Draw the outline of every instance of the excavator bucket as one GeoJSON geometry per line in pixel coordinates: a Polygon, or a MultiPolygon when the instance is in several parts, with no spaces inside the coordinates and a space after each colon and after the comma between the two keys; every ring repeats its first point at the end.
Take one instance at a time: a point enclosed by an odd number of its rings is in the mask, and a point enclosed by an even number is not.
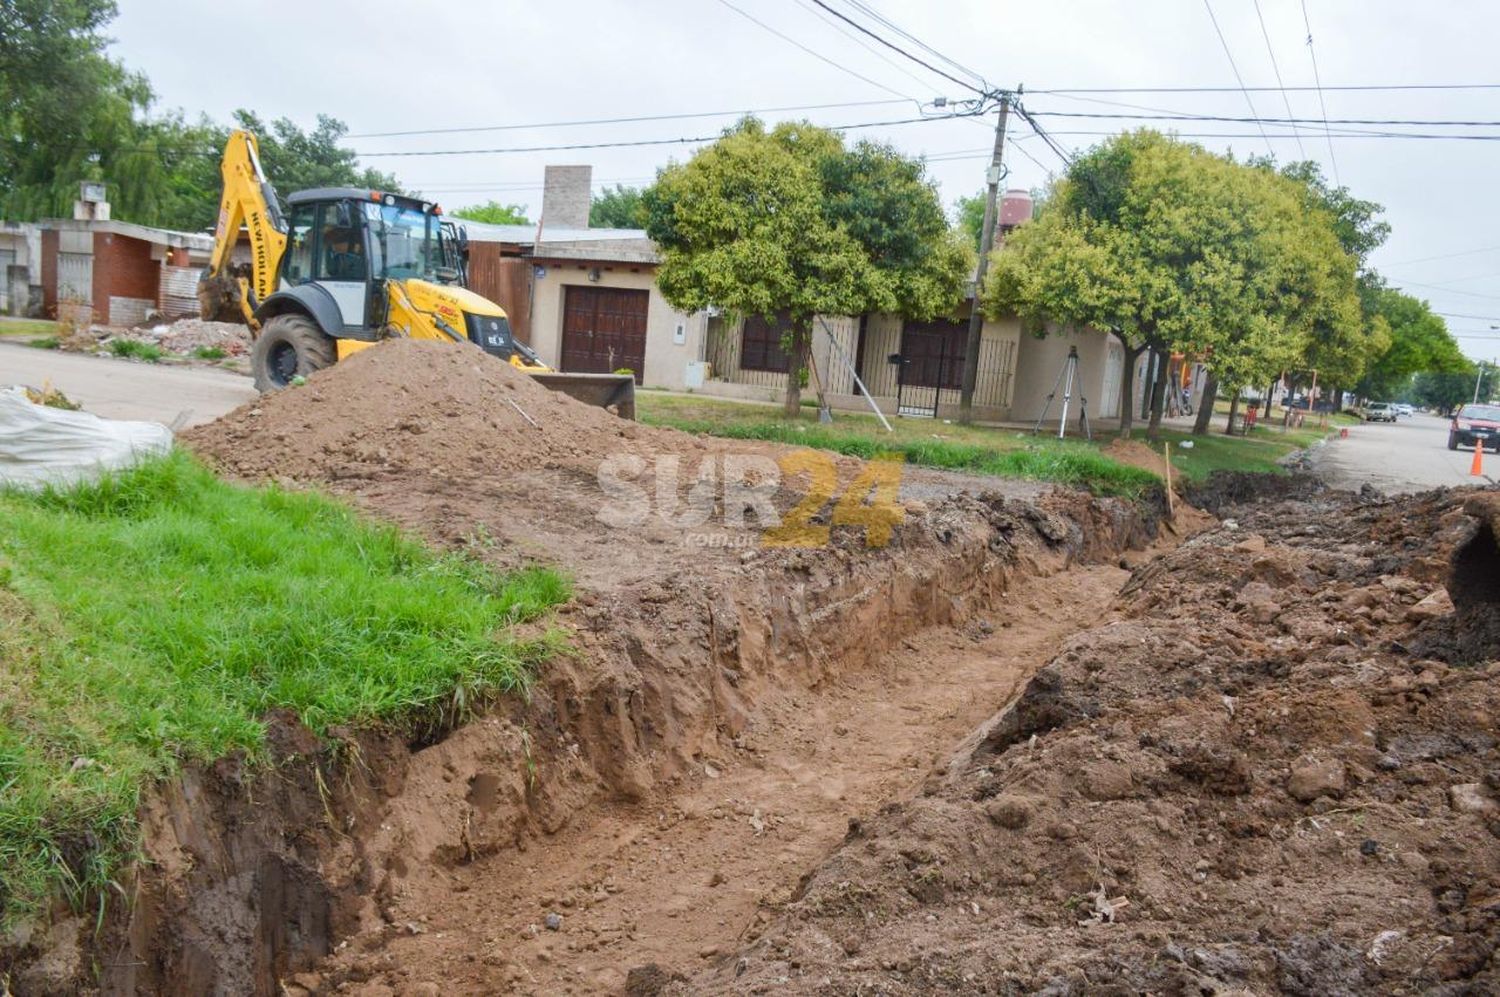
{"type": "Polygon", "coordinates": [[[604,374],[570,373],[532,370],[527,373],[548,389],[561,392],[586,404],[598,406],[614,412],[621,418],[634,421],[636,417],[635,402],[635,382],[633,376],[628,374],[604,374]]]}

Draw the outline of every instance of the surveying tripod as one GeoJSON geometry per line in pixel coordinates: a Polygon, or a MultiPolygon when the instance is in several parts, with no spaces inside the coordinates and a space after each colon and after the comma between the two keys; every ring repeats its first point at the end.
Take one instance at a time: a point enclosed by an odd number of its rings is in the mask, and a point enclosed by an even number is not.
{"type": "MultiPolygon", "coordinates": [[[[1046,402],[1033,430],[1034,436],[1039,432],[1052,403],[1060,387],[1062,391],[1062,406],[1057,437],[1062,440],[1065,436],[1071,397],[1075,380],[1078,376],[1079,358],[1076,346],[1072,346],[1056,381],[1052,392],[1048,394],[1046,402]]],[[[1079,423],[1080,429],[1086,439],[1092,439],[1087,413],[1087,401],[1080,391],[1079,398],[1079,423]]]]}

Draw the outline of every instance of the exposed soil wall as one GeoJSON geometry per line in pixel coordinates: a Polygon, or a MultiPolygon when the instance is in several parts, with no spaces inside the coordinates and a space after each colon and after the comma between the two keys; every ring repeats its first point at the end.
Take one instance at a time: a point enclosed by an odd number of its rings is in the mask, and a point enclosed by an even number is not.
{"type": "MultiPolygon", "coordinates": [[[[106,992],[273,994],[296,979],[345,940],[364,949],[426,928],[403,918],[403,899],[424,880],[560,830],[602,801],[645,801],[703,773],[703,759],[742,735],[764,691],[813,687],[862,668],[912,633],[994,611],[1025,578],[1145,546],[1155,534],[1156,510],[1059,491],[1033,501],[963,494],[932,503],[910,502],[889,546],[871,550],[857,531],[835,529],[828,547],[801,549],[685,546],[681,528],[656,517],[627,534],[599,522],[598,460],[620,450],[701,458],[731,452],[778,456],[784,449],[718,443],[628,424],[544,390],[506,365],[428,344],[396,343],[363,353],[312,378],[308,387],[270,397],[187,435],[197,452],[234,474],[330,488],[374,513],[503,566],[539,558],[571,571],[578,594],[559,619],[577,650],[550,663],[527,701],[502,702],[463,726],[411,744],[359,731],[325,746],[285,719],[275,723],[269,766],[228,759],[161,789],[144,809],[147,857],[97,943],[82,922],[58,922],[79,956],[70,962],[49,957],[66,946],[40,937],[9,950],[20,993],[70,992],[97,977],[106,992]]],[[[781,509],[798,495],[794,481],[776,495],[781,509]]],[[[860,462],[839,460],[843,481],[857,473],[860,462]]]]}

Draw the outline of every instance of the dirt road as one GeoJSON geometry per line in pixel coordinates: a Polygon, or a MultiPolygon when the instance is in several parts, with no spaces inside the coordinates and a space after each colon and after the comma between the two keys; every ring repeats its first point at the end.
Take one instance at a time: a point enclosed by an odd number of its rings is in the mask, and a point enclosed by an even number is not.
{"type": "Polygon", "coordinates": [[[0,384],[22,383],[40,387],[46,381],[91,412],[109,418],[154,421],[178,428],[210,422],[258,395],[248,377],[201,367],[166,366],[107,358],[69,354],[13,344],[0,344],[0,384]]]}
{"type": "Polygon", "coordinates": [[[1448,420],[1421,413],[1394,423],[1367,423],[1350,428],[1348,437],[1331,441],[1314,456],[1314,471],[1333,487],[1356,490],[1366,483],[1386,494],[1407,494],[1432,488],[1493,483],[1500,478],[1500,457],[1486,454],[1485,463],[1488,479],[1470,477],[1472,451],[1450,451],[1446,449],[1448,420]]]}

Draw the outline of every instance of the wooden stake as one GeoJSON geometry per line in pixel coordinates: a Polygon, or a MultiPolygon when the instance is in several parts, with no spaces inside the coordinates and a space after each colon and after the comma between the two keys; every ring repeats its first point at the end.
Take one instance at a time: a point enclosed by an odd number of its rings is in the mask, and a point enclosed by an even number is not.
{"type": "Polygon", "coordinates": [[[1175,513],[1172,483],[1172,471],[1170,461],[1170,443],[1164,441],[1164,452],[1166,483],[1166,490],[1169,518],[1175,518],[1175,513]]]}

